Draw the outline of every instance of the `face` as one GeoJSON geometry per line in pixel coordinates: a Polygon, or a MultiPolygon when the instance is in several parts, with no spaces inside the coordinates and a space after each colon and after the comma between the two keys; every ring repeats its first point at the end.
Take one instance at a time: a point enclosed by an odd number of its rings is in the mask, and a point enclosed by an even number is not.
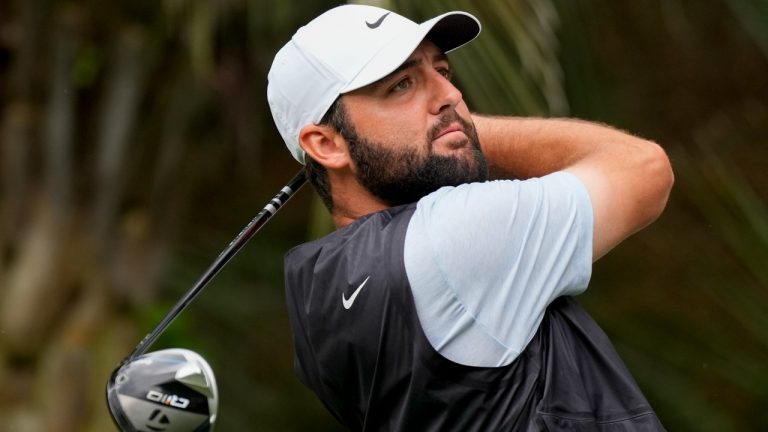
{"type": "Polygon", "coordinates": [[[470,182],[487,180],[487,165],[479,145],[479,141],[467,107],[460,92],[450,83],[451,70],[447,59],[433,43],[425,41],[414,52],[404,64],[393,73],[371,85],[344,95],[342,99],[349,125],[344,135],[348,145],[354,171],[358,181],[374,195],[389,205],[398,205],[413,202],[443,186],[452,186],[470,182]]]}

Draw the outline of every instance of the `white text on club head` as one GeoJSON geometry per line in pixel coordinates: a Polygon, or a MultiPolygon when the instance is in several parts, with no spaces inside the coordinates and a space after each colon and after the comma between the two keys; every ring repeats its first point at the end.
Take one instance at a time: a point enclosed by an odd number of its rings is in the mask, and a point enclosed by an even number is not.
{"type": "Polygon", "coordinates": [[[149,390],[146,396],[148,400],[171,406],[182,409],[186,409],[190,405],[190,400],[186,398],[178,397],[177,395],[169,394],[164,394],[160,392],[153,390],[149,390]]]}

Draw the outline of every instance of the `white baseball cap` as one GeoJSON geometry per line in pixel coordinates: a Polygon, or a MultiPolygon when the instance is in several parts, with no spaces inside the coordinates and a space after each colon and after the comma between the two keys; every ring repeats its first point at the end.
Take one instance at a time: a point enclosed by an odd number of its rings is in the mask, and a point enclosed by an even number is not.
{"type": "Polygon", "coordinates": [[[294,158],[301,163],[305,163],[305,154],[299,143],[299,132],[305,125],[318,123],[339,95],[368,85],[388,75],[404,62],[426,37],[446,53],[469,42],[479,34],[481,27],[476,17],[464,12],[449,12],[419,24],[386,9],[363,5],[343,5],[327,11],[299,29],[292,38],[276,55],[268,75],[267,97],[274,120],[281,135],[294,158]]]}

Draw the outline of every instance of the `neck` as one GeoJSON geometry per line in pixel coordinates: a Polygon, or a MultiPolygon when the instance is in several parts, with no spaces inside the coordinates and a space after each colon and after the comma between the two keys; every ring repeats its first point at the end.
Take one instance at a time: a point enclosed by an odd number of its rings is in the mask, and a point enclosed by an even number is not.
{"type": "Polygon", "coordinates": [[[337,178],[331,178],[331,188],[334,206],[331,213],[334,223],[337,228],[343,227],[353,222],[360,217],[386,209],[386,208],[391,207],[371,194],[368,190],[358,183],[357,179],[352,176],[341,177],[333,176],[337,178]]]}

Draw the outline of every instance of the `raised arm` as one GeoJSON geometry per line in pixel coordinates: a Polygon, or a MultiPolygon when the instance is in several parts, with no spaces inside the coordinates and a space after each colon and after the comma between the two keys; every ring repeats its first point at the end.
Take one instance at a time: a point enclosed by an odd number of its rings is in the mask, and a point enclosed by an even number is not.
{"type": "Polygon", "coordinates": [[[577,120],[499,117],[473,115],[473,119],[476,125],[482,148],[487,157],[492,178],[511,178],[524,179],[541,176],[558,171],[566,171],[578,177],[586,187],[591,198],[594,214],[593,260],[597,260],[626,238],[654,221],[664,209],[674,180],[670,162],[662,148],[656,144],[604,125],[577,120]]]}

